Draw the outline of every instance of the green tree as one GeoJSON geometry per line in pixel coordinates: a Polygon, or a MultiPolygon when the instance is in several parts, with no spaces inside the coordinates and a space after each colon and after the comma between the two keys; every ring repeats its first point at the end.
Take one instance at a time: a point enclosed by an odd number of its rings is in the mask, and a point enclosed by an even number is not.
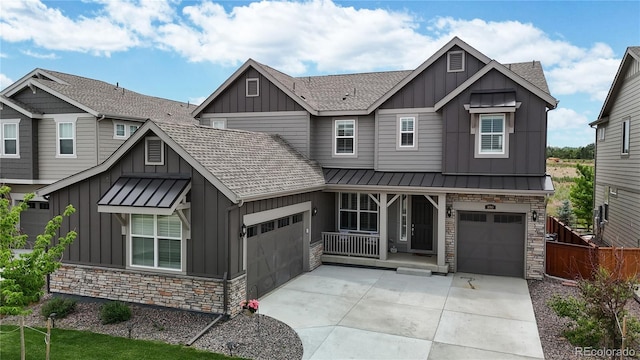
{"type": "Polygon", "coordinates": [[[594,173],[593,167],[586,165],[577,164],[576,166],[579,175],[570,189],[570,193],[569,195],[574,208],[574,212],[579,223],[585,224],[588,230],[592,227],[593,205],[594,173]]]}
{"type": "Polygon", "coordinates": [[[28,194],[21,203],[15,206],[11,206],[7,197],[10,191],[10,187],[2,186],[0,190],[0,315],[24,315],[30,312],[27,307],[30,303],[37,302],[43,294],[43,289],[46,279],[46,275],[51,274],[61,266],[60,260],[65,249],[77,236],[76,231],[71,231],[64,236],[59,237],[56,244],[52,246],[52,241],[61,225],[63,218],[71,215],[75,210],[71,205],[67,206],[63,215],[58,215],[48,222],[42,234],[37,236],[32,252],[16,256],[12,250],[23,248],[27,240],[27,234],[21,234],[17,226],[20,219],[20,213],[26,210],[28,201],[32,199],[35,194],[28,194]]]}

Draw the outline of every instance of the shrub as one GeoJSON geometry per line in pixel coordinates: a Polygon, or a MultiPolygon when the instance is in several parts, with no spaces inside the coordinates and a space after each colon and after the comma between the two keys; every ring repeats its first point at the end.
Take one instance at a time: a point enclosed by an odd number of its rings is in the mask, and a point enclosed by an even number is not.
{"type": "Polygon", "coordinates": [[[52,313],[56,313],[55,318],[60,319],[66,317],[70,313],[74,311],[76,306],[76,301],[71,299],[61,298],[54,298],[44,303],[41,309],[41,314],[46,318],[50,317],[52,313]]]}
{"type": "Polygon", "coordinates": [[[129,320],[131,317],[131,310],[129,306],[125,303],[116,301],[107,303],[102,306],[100,312],[100,317],[103,324],[109,324],[118,323],[129,320]]]}

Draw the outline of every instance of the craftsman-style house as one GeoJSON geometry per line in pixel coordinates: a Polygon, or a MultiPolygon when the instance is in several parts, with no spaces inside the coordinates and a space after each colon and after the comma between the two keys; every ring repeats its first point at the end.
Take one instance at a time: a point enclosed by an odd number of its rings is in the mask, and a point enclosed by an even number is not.
{"type": "Polygon", "coordinates": [[[62,230],[76,228],[80,235],[65,256],[66,265],[51,278],[53,291],[171,306],[206,311],[235,313],[238,299],[259,297],[290,279],[325,262],[394,267],[416,267],[437,272],[468,272],[542,279],[544,268],[545,197],[554,190],[545,170],[547,111],[556,108],[557,100],[550,95],[540,62],[499,64],[456,37],[414,70],[326,76],[293,77],[250,59],[191,113],[200,125],[146,122],[106,162],[41,189],[40,196],[49,196],[53,214],[70,202],[81,209],[62,230]]]}

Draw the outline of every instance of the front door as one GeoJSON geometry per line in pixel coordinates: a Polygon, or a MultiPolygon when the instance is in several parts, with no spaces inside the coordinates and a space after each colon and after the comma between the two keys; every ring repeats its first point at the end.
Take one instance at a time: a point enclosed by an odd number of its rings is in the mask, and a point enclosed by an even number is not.
{"type": "Polygon", "coordinates": [[[433,218],[433,206],[424,195],[412,195],[411,220],[411,231],[410,248],[412,252],[429,253],[434,253],[433,218]]]}

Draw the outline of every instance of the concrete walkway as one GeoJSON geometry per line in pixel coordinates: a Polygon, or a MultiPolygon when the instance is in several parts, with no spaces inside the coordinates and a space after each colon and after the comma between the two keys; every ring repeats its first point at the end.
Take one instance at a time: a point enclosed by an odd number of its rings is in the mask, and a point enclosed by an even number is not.
{"type": "Polygon", "coordinates": [[[302,275],[261,299],[260,312],[284,322],[293,328],[301,338],[304,348],[304,359],[543,359],[543,353],[526,281],[522,279],[458,273],[441,276],[424,277],[398,274],[394,271],[323,265],[314,271],[302,275]]]}

